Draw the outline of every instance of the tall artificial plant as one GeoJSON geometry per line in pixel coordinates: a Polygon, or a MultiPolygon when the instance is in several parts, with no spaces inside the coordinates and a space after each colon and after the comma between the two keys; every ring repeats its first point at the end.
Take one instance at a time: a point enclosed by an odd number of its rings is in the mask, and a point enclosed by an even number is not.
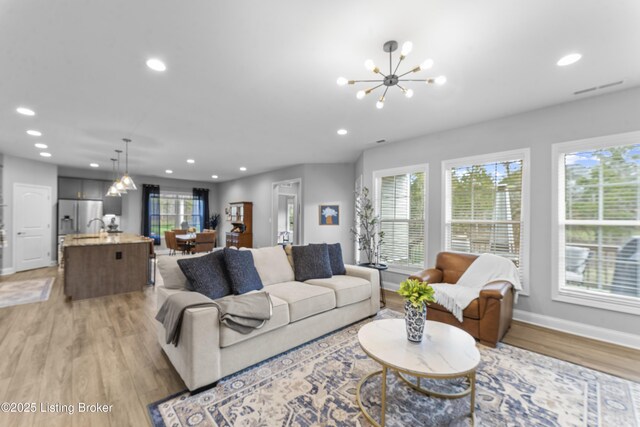
{"type": "Polygon", "coordinates": [[[380,230],[380,220],[376,213],[367,187],[363,187],[361,191],[356,192],[355,202],[356,226],[351,228],[352,233],[360,251],[364,252],[369,263],[377,265],[380,261],[380,256],[381,246],[383,242],[384,232],[380,230]]]}

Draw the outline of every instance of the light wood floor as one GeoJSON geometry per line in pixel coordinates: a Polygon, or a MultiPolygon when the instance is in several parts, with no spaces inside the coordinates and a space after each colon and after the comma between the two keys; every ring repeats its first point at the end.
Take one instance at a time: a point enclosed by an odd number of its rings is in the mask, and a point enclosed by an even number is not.
{"type": "MultiPolygon", "coordinates": [[[[50,298],[47,302],[0,309],[0,401],[61,403],[96,402],[113,405],[113,411],[105,414],[76,414],[72,415],[44,413],[9,415],[0,412],[0,426],[111,426],[116,427],[149,425],[146,405],[186,388],[157,344],[155,332],[155,294],[152,287],[142,292],[70,302],[63,296],[62,277],[56,268],[47,268],[0,278],[0,282],[57,276],[50,298]]],[[[515,322],[505,341],[511,344],[571,361],[640,382],[640,352],[515,322]]],[[[402,301],[395,293],[387,293],[388,307],[402,312],[402,301]]]]}

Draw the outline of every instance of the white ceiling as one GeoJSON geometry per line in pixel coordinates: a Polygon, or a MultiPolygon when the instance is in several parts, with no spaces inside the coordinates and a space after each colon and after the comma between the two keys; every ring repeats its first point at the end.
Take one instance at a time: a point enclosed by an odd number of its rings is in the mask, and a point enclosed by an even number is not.
{"type": "MultiPolygon", "coordinates": [[[[133,173],[164,176],[164,169],[173,169],[175,178],[211,181],[210,174],[218,174],[221,181],[241,176],[238,167],[247,166],[247,175],[298,163],[350,162],[377,140],[384,138],[390,142],[577,99],[573,91],[625,79],[625,84],[608,90],[624,90],[640,83],[640,2],[633,0],[539,0],[343,1],[252,1],[170,0],[50,1],[0,0],[0,149],[4,153],[86,169],[91,161],[109,170],[109,160],[122,137],[132,137],[130,168],[133,173]],[[358,102],[354,86],[337,87],[336,77],[372,78],[362,65],[367,57],[383,65],[387,59],[381,45],[388,39],[413,41],[414,49],[407,60],[407,67],[430,57],[436,61],[433,70],[423,76],[447,75],[449,83],[440,87],[414,83],[415,97],[406,100],[398,91],[389,93],[384,110],[376,110],[373,95],[358,102]],[[561,56],[576,51],[583,54],[582,61],[562,69],[554,64],[561,56]],[[169,70],[161,74],[151,71],[144,64],[152,55],[166,61],[169,70]],[[48,144],[53,157],[44,160],[33,145],[39,139],[48,144]],[[36,110],[35,118],[14,113],[20,104],[36,110]],[[43,131],[41,139],[26,135],[27,128],[43,131]],[[350,131],[346,137],[337,136],[336,130],[344,127],[350,131]],[[188,157],[197,159],[193,166],[186,163],[188,157]]],[[[607,93],[603,90],[582,97],[607,93]]]]}

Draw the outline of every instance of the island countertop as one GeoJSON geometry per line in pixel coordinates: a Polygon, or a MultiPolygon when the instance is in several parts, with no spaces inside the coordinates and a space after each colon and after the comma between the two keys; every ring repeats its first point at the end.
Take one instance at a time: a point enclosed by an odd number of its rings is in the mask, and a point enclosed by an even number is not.
{"type": "Polygon", "coordinates": [[[127,233],[114,233],[110,234],[104,233],[102,234],[77,234],[67,235],[64,240],[64,247],[92,246],[101,245],[128,244],[145,243],[149,244],[150,239],[145,237],[127,233]]]}

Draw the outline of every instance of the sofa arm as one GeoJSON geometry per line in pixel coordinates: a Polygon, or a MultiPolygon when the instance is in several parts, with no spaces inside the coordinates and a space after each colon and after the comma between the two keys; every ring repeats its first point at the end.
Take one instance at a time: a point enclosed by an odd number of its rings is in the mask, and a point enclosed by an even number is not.
{"type": "Polygon", "coordinates": [[[487,285],[481,290],[479,299],[480,323],[479,337],[481,343],[494,347],[502,338],[509,328],[511,323],[514,297],[512,284],[508,282],[495,282],[487,285]]]}
{"type": "Polygon", "coordinates": [[[379,271],[375,269],[360,266],[350,265],[345,265],[346,275],[361,278],[370,282],[371,284],[371,315],[376,314],[380,309],[380,295],[381,289],[379,277],[380,277],[379,271]]]}
{"type": "MultiPolygon", "coordinates": [[[[185,310],[181,328],[180,340],[177,346],[165,343],[165,330],[162,324],[158,322],[158,340],[161,346],[190,391],[213,383],[221,378],[220,333],[219,316],[217,307],[200,307],[185,310]]],[[[159,288],[160,293],[167,292],[163,288],[159,288]]],[[[158,301],[165,299],[158,295],[158,301]]]]}
{"type": "Polygon", "coordinates": [[[433,268],[431,269],[427,269],[415,274],[411,275],[408,279],[416,279],[422,282],[435,283],[442,283],[443,275],[442,271],[438,269],[433,268]]]}

